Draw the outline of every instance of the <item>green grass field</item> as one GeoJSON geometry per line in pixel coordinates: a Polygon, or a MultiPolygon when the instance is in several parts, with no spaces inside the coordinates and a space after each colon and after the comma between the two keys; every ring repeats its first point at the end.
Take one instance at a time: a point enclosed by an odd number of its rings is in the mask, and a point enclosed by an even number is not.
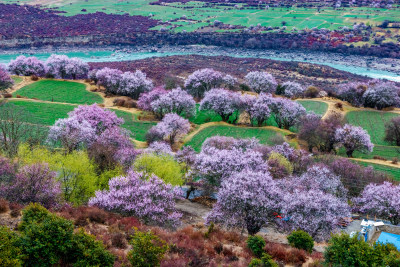
{"type": "MultiPolygon", "coordinates": [[[[388,146],[375,145],[373,152],[367,154],[358,152],[357,151],[353,153],[353,157],[357,158],[368,159],[372,159],[375,157],[373,156],[378,156],[383,157],[389,160],[391,160],[396,157],[400,159],[400,147],[388,146]]],[[[345,151],[342,147],[339,151],[339,155],[346,157],[346,155],[345,151]]]]}
{"type": "Polygon", "coordinates": [[[328,108],[328,104],[324,103],[325,102],[306,100],[297,100],[297,102],[301,104],[307,111],[308,112],[313,112],[322,116],[325,114],[328,108]]]}
{"type": "MultiPolygon", "coordinates": [[[[148,16],[152,15],[154,19],[164,21],[179,19],[173,23],[177,28],[172,29],[177,32],[185,31],[193,31],[203,26],[209,25],[215,20],[219,20],[227,24],[247,26],[260,24],[263,26],[282,26],[282,21],[286,22],[287,30],[294,28],[301,29],[317,27],[321,28],[336,29],[342,26],[352,26],[354,22],[360,23],[361,22],[372,25],[376,25],[386,20],[390,20],[400,17],[400,10],[396,8],[390,9],[377,9],[366,7],[361,7],[343,8],[336,10],[331,7],[324,7],[319,12],[314,8],[293,7],[289,8],[279,7],[266,10],[248,7],[245,6],[241,9],[234,8],[235,2],[229,2],[219,5],[214,5],[211,7],[207,7],[205,2],[199,1],[194,1],[183,4],[178,2],[162,5],[148,5],[155,0],[118,1],[110,0],[72,1],[67,0],[50,1],[41,3],[45,7],[56,7],[68,13],[61,14],[68,16],[85,13],[93,13],[98,11],[108,13],[138,15],[148,16]],[[86,8],[86,12],[81,10],[86,8]],[[186,19],[181,18],[186,15],[186,19]]],[[[31,4],[38,3],[34,0],[0,0],[0,2],[8,3],[31,4]]]]}
{"type": "Polygon", "coordinates": [[[353,161],[355,162],[362,166],[366,167],[367,166],[372,166],[375,170],[387,173],[389,175],[393,178],[398,181],[400,181],[400,168],[392,167],[378,164],[363,162],[357,161],[353,161]]]}
{"type": "MultiPolygon", "coordinates": [[[[72,111],[76,106],[72,105],[68,105],[55,103],[44,103],[31,101],[17,100],[11,100],[8,102],[20,107],[22,107],[33,116],[28,116],[26,122],[28,123],[41,125],[46,126],[50,126],[54,124],[57,119],[64,118],[68,117],[68,112],[72,111]]],[[[122,126],[128,130],[133,134],[133,138],[139,141],[145,141],[145,136],[148,130],[156,123],[150,122],[134,121],[132,114],[128,112],[117,110],[113,110],[117,115],[119,117],[123,118],[125,122],[122,126]]]]}
{"type": "Polygon", "coordinates": [[[43,80],[33,83],[22,88],[15,92],[14,95],[19,95],[30,98],[35,98],[41,100],[56,102],[62,102],[76,104],[85,104],[102,103],[103,99],[97,94],[87,91],[85,85],[80,83],[74,82],[65,81],[47,80],[43,80]]]}
{"type": "Polygon", "coordinates": [[[118,115],[116,116],[123,118],[125,122],[122,126],[128,130],[133,134],[133,138],[136,140],[141,141],[146,141],[145,137],[147,132],[150,128],[156,124],[155,122],[135,121],[133,118],[133,114],[124,111],[111,109],[113,111],[118,115]]]}
{"type": "Polygon", "coordinates": [[[72,105],[57,104],[55,103],[43,103],[30,101],[16,100],[10,100],[9,102],[19,107],[23,107],[26,111],[33,115],[28,117],[26,122],[30,123],[35,124],[50,126],[54,124],[57,119],[61,118],[65,118],[69,115],[67,113],[73,110],[76,107],[72,105]]]}
{"type": "Polygon", "coordinates": [[[269,129],[257,128],[243,127],[239,127],[223,125],[218,125],[214,126],[210,126],[200,131],[195,135],[194,135],[192,139],[185,143],[187,145],[192,146],[196,151],[200,151],[203,143],[206,139],[210,137],[219,135],[220,136],[228,136],[236,138],[250,138],[254,137],[259,139],[260,143],[268,144],[270,138],[278,134],[282,134],[283,133],[273,130],[269,129]]]}
{"type": "Polygon", "coordinates": [[[353,125],[360,126],[366,130],[370,134],[372,142],[377,145],[389,145],[384,141],[385,129],[385,123],[389,121],[393,118],[399,116],[399,114],[389,112],[371,111],[352,111],[347,113],[345,118],[347,122],[353,125]]]}

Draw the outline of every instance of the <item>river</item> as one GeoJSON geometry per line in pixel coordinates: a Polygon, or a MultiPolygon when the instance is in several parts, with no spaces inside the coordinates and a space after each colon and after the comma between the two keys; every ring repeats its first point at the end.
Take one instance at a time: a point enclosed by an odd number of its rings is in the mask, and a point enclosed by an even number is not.
{"type": "Polygon", "coordinates": [[[148,47],[109,47],[81,48],[71,49],[65,48],[54,50],[32,50],[4,51],[0,52],[0,63],[7,64],[13,59],[22,54],[28,56],[35,56],[42,60],[46,60],[52,53],[65,54],[71,57],[77,57],[82,59],[87,62],[106,62],[135,60],[153,57],[159,57],[177,55],[185,55],[194,54],[210,56],[225,55],[223,56],[258,58],[270,59],[282,61],[297,61],[324,65],[344,71],[373,78],[385,79],[400,82],[400,59],[381,58],[361,56],[343,55],[330,53],[294,51],[261,50],[228,48],[201,46],[166,46],[158,48],[148,47]]]}

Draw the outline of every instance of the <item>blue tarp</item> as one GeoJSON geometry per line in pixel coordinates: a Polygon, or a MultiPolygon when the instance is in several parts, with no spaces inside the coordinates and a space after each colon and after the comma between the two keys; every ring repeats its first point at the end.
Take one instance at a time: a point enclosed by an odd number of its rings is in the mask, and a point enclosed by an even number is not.
{"type": "Polygon", "coordinates": [[[393,233],[382,232],[379,237],[377,241],[383,243],[383,244],[390,243],[397,247],[398,250],[400,250],[400,235],[392,234],[393,233]]]}

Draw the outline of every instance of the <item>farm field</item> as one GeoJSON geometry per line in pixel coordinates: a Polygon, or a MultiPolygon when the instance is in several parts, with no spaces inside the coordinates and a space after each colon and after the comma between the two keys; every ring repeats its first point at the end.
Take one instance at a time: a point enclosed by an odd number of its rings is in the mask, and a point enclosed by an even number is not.
{"type": "Polygon", "coordinates": [[[16,100],[9,100],[9,102],[19,107],[23,108],[33,116],[28,116],[26,122],[34,124],[49,126],[53,125],[57,119],[65,118],[69,115],[67,113],[73,110],[76,107],[72,105],[67,105],[55,103],[44,103],[32,101],[16,100]]]}
{"type": "Polygon", "coordinates": [[[400,115],[395,113],[390,112],[372,111],[351,111],[346,114],[345,118],[347,122],[353,125],[359,126],[363,128],[368,132],[371,137],[372,144],[380,145],[389,145],[384,141],[385,129],[385,123],[391,119],[400,115]]]}
{"type": "MultiPolygon", "coordinates": [[[[234,8],[235,3],[219,5],[206,6],[206,2],[196,1],[185,3],[166,3],[163,5],[149,5],[156,0],[141,0],[118,2],[110,0],[72,1],[65,0],[51,1],[39,1],[45,7],[57,8],[65,13],[60,14],[70,16],[78,14],[101,12],[116,14],[124,14],[150,16],[154,19],[165,21],[178,19],[168,27],[177,26],[172,30],[179,32],[185,30],[190,32],[198,29],[201,27],[209,25],[215,20],[228,24],[248,27],[251,25],[273,26],[272,27],[282,26],[282,21],[285,21],[288,31],[293,28],[302,29],[315,27],[320,28],[336,29],[342,26],[352,26],[354,22],[362,22],[374,25],[379,24],[385,20],[400,16],[400,12],[397,8],[391,9],[377,9],[366,7],[341,8],[337,10],[331,7],[324,7],[319,12],[314,8],[293,7],[289,8],[283,8],[279,7],[267,9],[261,9],[245,6],[241,9],[234,8]]],[[[38,0],[26,0],[22,1],[12,0],[0,0],[0,2],[6,3],[37,4],[38,0]]]]}
{"type": "MultiPolygon", "coordinates": [[[[56,120],[67,117],[69,112],[73,110],[77,106],[73,105],[67,105],[59,103],[47,103],[31,101],[19,100],[10,100],[9,102],[19,107],[23,107],[26,111],[30,113],[32,116],[27,117],[26,123],[36,124],[46,126],[50,126],[54,124],[56,120]]],[[[139,141],[145,141],[146,132],[156,123],[152,122],[148,122],[134,121],[131,113],[123,111],[111,109],[120,117],[126,122],[122,125],[133,134],[133,138],[139,141]]]]}
{"type": "Polygon", "coordinates": [[[155,122],[137,121],[133,119],[133,115],[131,113],[124,111],[112,109],[109,109],[115,112],[117,116],[123,118],[125,122],[122,126],[123,127],[128,130],[133,134],[133,139],[140,141],[146,141],[145,137],[147,132],[150,128],[156,124],[155,122]]]}
{"type": "Polygon", "coordinates": [[[19,95],[29,98],[35,98],[41,100],[47,101],[68,103],[75,104],[86,104],[101,103],[103,102],[102,97],[94,93],[87,91],[85,85],[80,83],[67,81],[47,80],[40,80],[40,81],[33,83],[22,88],[17,91],[13,94],[14,96],[19,95]]]}
{"type": "Polygon", "coordinates": [[[316,114],[323,116],[326,112],[328,108],[328,104],[325,103],[320,101],[302,100],[297,100],[307,111],[308,112],[313,112],[316,114]]]}
{"type": "Polygon", "coordinates": [[[184,144],[187,145],[192,146],[195,151],[200,151],[203,142],[209,137],[220,135],[221,136],[228,136],[236,138],[250,138],[254,137],[259,139],[260,143],[264,144],[268,144],[270,138],[278,134],[284,135],[282,132],[275,130],[263,128],[239,127],[224,125],[216,125],[214,126],[210,126],[205,128],[201,130],[197,133],[187,142],[184,144]]]}

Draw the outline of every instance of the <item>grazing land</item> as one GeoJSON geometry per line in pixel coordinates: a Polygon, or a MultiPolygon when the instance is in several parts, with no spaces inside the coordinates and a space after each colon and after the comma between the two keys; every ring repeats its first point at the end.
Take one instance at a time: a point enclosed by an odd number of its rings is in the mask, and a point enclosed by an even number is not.
{"type": "Polygon", "coordinates": [[[19,95],[24,97],[42,100],[44,101],[59,102],[74,104],[84,104],[103,103],[102,97],[97,94],[90,92],[86,90],[86,85],[81,83],[67,81],[47,80],[42,80],[37,82],[33,83],[22,88],[15,92],[14,95],[19,95]]]}

